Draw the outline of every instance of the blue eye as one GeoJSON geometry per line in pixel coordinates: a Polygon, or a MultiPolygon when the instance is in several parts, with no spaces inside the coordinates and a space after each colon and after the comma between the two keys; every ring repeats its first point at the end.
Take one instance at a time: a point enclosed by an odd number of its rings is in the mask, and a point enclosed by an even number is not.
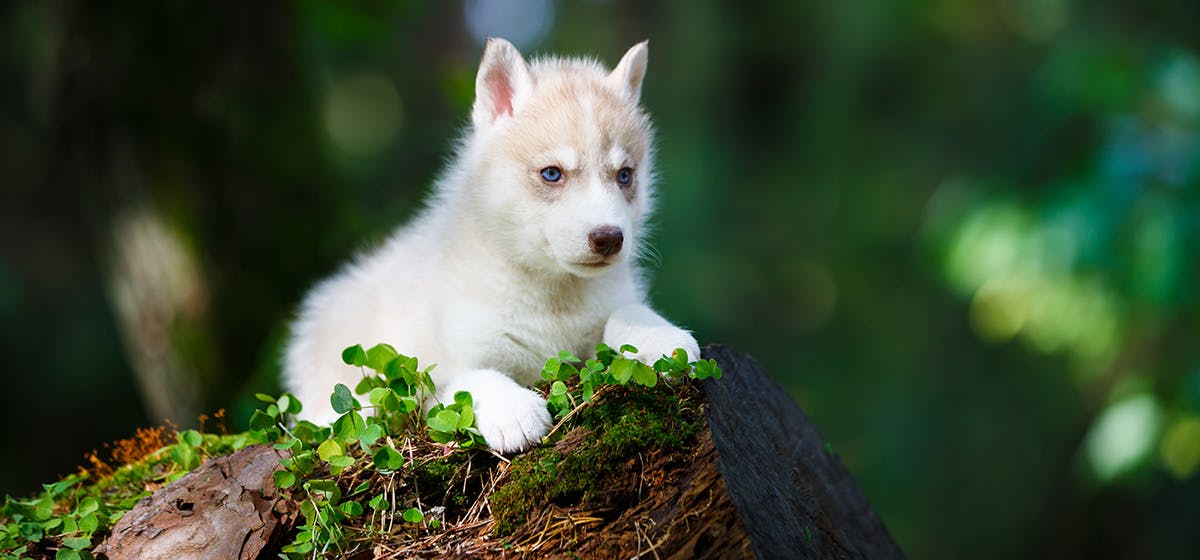
{"type": "Polygon", "coordinates": [[[549,183],[558,183],[562,178],[562,171],[557,167],[552,166],[541,169],[540,175],[543,180],[549,183]]]}
{"type": "Polygon", "coordinates": [[[623,186],[627,186],[631,183],[633,176],[633,170],[627,167],[619,169],[617,176],[617,182],[623,186]]]}

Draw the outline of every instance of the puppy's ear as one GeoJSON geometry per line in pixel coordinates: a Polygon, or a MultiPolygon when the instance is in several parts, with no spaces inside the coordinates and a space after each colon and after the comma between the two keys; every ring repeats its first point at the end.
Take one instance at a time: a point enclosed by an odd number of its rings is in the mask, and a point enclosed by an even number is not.
{"type": "Polygon", "coordinates": [[[628,99],[636,103],[640,97],[640,93],[647,66],[648,52],[648,39],[631,47],[623,57],[617,66],[607,78],[609,85],[628,99]]]}
{"type": "Polygon", "coordinates": [[[476,79],[476,97],[472,112],[472,119],[476,130],[492,126],[498,119],[515,114],[532,88],[532,76],[528,65],[516,48],[506,40],[497,38],[488,38],[476,79]]]}

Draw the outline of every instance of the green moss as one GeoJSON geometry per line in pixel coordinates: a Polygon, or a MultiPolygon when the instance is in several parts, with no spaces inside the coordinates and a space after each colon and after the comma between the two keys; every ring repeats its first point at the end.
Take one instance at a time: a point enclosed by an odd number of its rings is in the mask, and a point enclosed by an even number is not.
{"type": "MultiPolygon", "coordinates": [[[[416,483],[421,495],[421,499],[427,503],[439,504],[449,509],[468,507],[475,496],[464,492],[463,477],[465,476],[470,453],[453,453],[445,457],[427,461],[415,469],[416,483]]],[[[479,485],[468,485],[468,490],[472,490],[471,486],[479,485]]]]}
{"type": "Polygon", "coordinates": [[[587,430],[573,438],[569,435],[563,442],[568,449],[538,448],[513,460],[509,482],[497,490],[489,499],[498,535],[508,534],[525,521],[528,514],[551,503],[589,501],[613,486],[602,482],[611,477],[637,476],[637,472],[623,473],[630,461],[642,451],[654,448],[670,451],[686,448],[692,444],[703,420],[695,407],[691,406],[686,396],[696,394],[687,388],[673,388],[661,383],[658,387],[620,387],[594,405],[581,411],[578,430],[587,430]]]}

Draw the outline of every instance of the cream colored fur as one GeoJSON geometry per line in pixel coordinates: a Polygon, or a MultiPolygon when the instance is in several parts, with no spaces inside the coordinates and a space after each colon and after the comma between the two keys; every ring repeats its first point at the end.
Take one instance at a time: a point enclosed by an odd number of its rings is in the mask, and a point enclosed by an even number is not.
{"type": "Polygon", "coordinates": [[[285,384],[305,405],[302,417],[321,422],[336,418],[328,398],[336,382],[353,387],[362,373],[339,360],[345,346],[387,342],[401,352],[438,365],[432,375],[443,402],[462,389],[472,392],[479,429],[491,447],[505,453],[536,444],[552,424],[544,400],[526,387],[536,383],[545,360],[563,350],[590,357],[601,340],[613,346],[630,343],[640,348],[639,358],[648,363],[680,346],[695,360],[700,353],[695,338],[649,309],[636,266],[636,253],[651,206],[652,157],[650,120],[637,104],[647,59],[646,42],[632,47],[612,73],[589,59],[541,59],[528,64],[506,40],[490,39],[479,69],[471,126],[427,209],[378,249],[364,254],[312,291],[303,304],[285,355],[285,384]],[[620,227],[625,239],[620,252],[605,258],[589,245],[589,233],[601,226],[620,227]],[[539,172],[550,165],[563,170],[560,184],[547,184],[539,172]],[[615,177],[622,166],[634,170],[632,184],[622,188],[615,177]]]}

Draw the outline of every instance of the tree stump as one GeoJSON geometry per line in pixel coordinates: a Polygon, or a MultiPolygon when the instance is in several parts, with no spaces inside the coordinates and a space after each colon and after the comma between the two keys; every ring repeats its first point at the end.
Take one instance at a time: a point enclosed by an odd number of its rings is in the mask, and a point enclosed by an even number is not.
{"type": "MultiPolygon", "coordinates": [[[[355,557],[510,557],[517,556],[602,558],[619,557],[664,558],[789,558],[899,559],[904,557],[844,466],[788,394],[751,358],[720,345],[705,347],[704,356],[717,360],[725,374],[720,380],[706,379],[686,402],[702,409],[708,430],[702,430],[691,449],[666,453],[654,448],[613,476],[613,486],[635,484],[624,493],[638,498],[618,511],[553,504],[529,526],[503,541],[492,536],[489,522],[428,537],[429,549],[418,543],[403,550],[379,546],[355,557]],[[572,537],[550,542],[544,538],[550,525],[570,526],[572,537]]],[[[96,550],[114,560],[138,558],[273,558],[292,530],[297,517],[297,505],[277,494],[272,477],[281,455],[270,446],[255,446],[215,459],[139,503],[114,528],[111,536],[96,550]]],[[[592,436],[581,429],[567,434],[556,448],[570,449],[571,440],[592,436]]]]}

